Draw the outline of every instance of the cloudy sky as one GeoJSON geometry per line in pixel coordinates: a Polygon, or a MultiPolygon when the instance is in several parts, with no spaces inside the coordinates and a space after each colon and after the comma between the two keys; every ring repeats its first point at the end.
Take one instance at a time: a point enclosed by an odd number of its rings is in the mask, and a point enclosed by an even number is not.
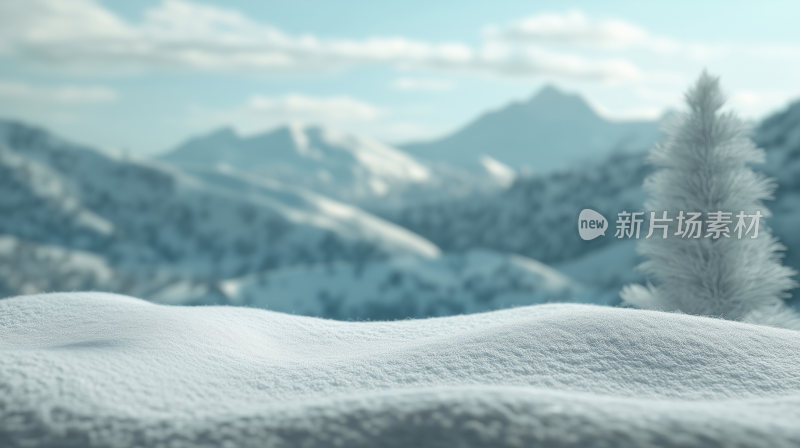
{"type": "Polygon", "coordinates": [[[287,0],[278,2],[158,0],[132,2],[85,0],[5,0],[0,3],[0,116],[42,124],[78,141],[144,155],[163,151],[189,136],[230,124],[243,133],[257,132],[289,121],[324,124],[396,142],[432,137],[452,130],[476,115],[511,101],[527,98],[547,82],[582,94],[600,113],[612,119],[653,118],[680,102],[682,92],[704,67],[721,76],[733,106],[748,118],[758,118],[800,97],[800,33],[796,29],[800,6],[797,2],[677,2],[580,2],[546,1],[440,2],[430,1],[380,2],[287,0]]]}

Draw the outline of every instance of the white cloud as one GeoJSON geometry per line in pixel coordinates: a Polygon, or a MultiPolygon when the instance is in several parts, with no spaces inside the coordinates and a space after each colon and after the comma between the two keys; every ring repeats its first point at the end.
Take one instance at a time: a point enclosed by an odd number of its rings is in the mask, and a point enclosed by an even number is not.
{"type": "Polygon", "coordinates": [[[794,98],[797,92],[790,90],[774,90],[770,89],[764,90],[755,90],[744,89],[732,91],[728,96],[730,106],[737,110],[744,111],[745,116],[752,118],[760,117],[768,113],[776,111],[779,108],[784,107],[791,98],[794,98]]]}
{"type": "Polygon", "coordinates": [[[452,90],[454,86],[452,82],[446,80],[429,78],[398,78],[392,82],[392,87],[397,90],[410,91],[439,92],[452,90]]]}
{"type": "Polygon", "coordinates": [[[491,38],[520,42],[544,44],[557,44],[602,47],[614,49],[644,48],[661,52],[676,51],[681,47],[672,39],[653,35],[637,25],[618,19],[606,19],[590,18],[580,11],[573,10],[563,13],[543,13],[519,20],[505,26],[488,26],[485,34],[491,38]]]}
{"type": "Polygon", "coordinates": [[[649,106],[626,108],[617,108],[611,109],[593,101],[592,106],[600,115],[608,119],[615,120],[656,120],[663,116],[665,109],[657,106],[649,106]]]}
{"type": "MultiPolygon", "coordinates": [[[[605,115],[614,118],[655,118],[663,114],[667,110],[674,110],[683,108],[684,98],[684,92],[689,82],[675,87],[657,88],[641,86],[626,89],[629,99],[632,99],[635,106],[630,108],[608,108],[600,106],[596,107],[605,115]]],[[[726,105],[742,116],[752,119],[761,117],[781,107],[785,106],[788,100],[795,97],[797,92],[792,90],[770,89],[747,89],[733,88],[726,91],[727,101],[726,105]]]]}
{"type": "Polygon", "coordinates": [[[579,10],[571,10],[563,12],[547,12],[534,15],[503,25],[490,25],[485,27],[484,34],[489,41],[497,41],[509,44],[530,44],[613,51],[627,51],[640,50],[659,55],[669,54],[674,55],[678,54],[690,60],[701,61],[731,57],[766,58],[777,60],[800,56],[800,45],[781,43],[760,43],[756,44],[740,43],[732,44],[691,41],[655,34],[636,24],[616,18],[591,17],[579,10]]]}
{"type": "Polygon", "coordinates": [[[261,117],[268,117],[282,120],[318,123],[326,123],[348,121],[368,121],[376,119],[383,114],[382,110],[375,106],[365,102],[345,96],[321,97],[315,97],[293,94],[277,97],[271,97],[256,95],[248,99],[246,107],[247,111],[261,117]]]}
{"type": "Polygon", "coordinates": [[[468,72],[506,76],[544,75],[587,80],[619,80],[638,75],[639,70],[629,62],[588,58],[544,51],[503,51],[501,57],[494,47],[476,47],[456,42],[435,43],[396,37],[368,37],[361,39],[342,39],[303,35],[290,35],[270,25],[254,21],[235,10],[191,3],[184,0],[167,0],[147,11],[141,23],[129,23],[92,0],[31,0],[24,4],[13,2],[0,2],[0,48],[24,58],[34,59],[51,67],[85,67],[107,69],[130,67],[149,69],[166,67],[260,71],[296,70],[313,71],[364,64],[388,64],[395,67],[468,72]]]}
{"type": "MultiPolygon", "coordinates": [[[[21,0],[0,2],[0,52],[4,62],[41,64],[51,73],[75,67],[91,73],[133,69],[144,71],[164,69],[230,71],[252,74],[292,71],[309,73],[371,65],[417,70],[421,78],[405,77],[393,81],[392,87],[402,90],[446,91],[448,82],[438,80],[452,73],[529,81],[543,78],[567,85],[580,83],[584,92],[621,86],[620,94],[629,99],[614,101],[636,115],[652,115],[655,108],[671,104],[704,66],[724,76],[724,82],[733,90],[756,85],[755,80],[783,78],[777,83],[770,82],[770,87],[796,93],[788,74],[797,67],[800,45],[785,43],[718,44],[706,42],[691,42],[656,34],[637,24],[615,18],[590,16],[580,11],[571,11],[539,14],[505,25],[489,27],[480,43],[434,42],[398,37],[369,36],[347,39],[309,34],[289,34],[269,24],[249,18],[237,10],[180,0],[164,0],[146,11],[140,20],[121,18],[97,0],[21,0]],[[650,93],[632,92],[636,88],[651,89],[650,93]]],[[[6,94],[34,98],[57,98],[100,102],[113,97],[113,92],[34,94],[35,86],[5,86],[6,94]]],[[[762,88],[732,96],[731,103],[749,114],[760,113],[780,100],[762,88]]],[[[269,107],[278,108],[279,98],[270,98],[269,107]]]]}
{"type": "Polygon", "coordinates": [[[361,129],[374,126],[391,114],[370,103],[344,95],[334,96],[313,96],[295,93],[276,96],[255,94],[237,104],[223,108],[199,106],[190,107],[188,117],[192,127],[200,131],[204,129],[226,125],[235,127],[242,133],[250,134],[290,123],[309,125],[321,125],[346,130],[361,129]]]}
{"type": "Polygon", "coordinates": [[[27,83],[5,80],[0,80],[0,98],[10,101],[41,102],[42,103],[67,103],[71,104],[84,103],[100,103],[109,102],[115,100],[117,96],[115,91],[106,87],[98,86],[67,86],[49,87],[32,85],[27,83]]]}
{"type": "Polygon", "coordinates": [[[386,110],[359,99],[347,96],[313,96],[301,94],[290,94],[277,96],[253,95],[238,104],[225,108],[191,107],[186,117],[188,126],[196,132],[203,132],[210,128],[216,128],[222,126],[232,126],[243,134],[253,134],[291,123],[303,125],[319,125],[375,138],[386,142],[405,141],[433,137],[436,133],[427,124],[419,123],[405,113],[386,110]]]}

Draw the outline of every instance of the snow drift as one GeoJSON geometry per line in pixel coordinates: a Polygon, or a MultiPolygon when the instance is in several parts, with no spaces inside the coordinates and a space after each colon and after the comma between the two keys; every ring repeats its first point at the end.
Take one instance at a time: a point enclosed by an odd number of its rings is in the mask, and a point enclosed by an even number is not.
{"type": "Polygon", "coordinates": [[[16,297],[0,301],[0,446],[85,446],[607,446],[798,446],[800,442],[800,332],[677,314],[582,305],[542,305],[456,317],[388,322],[341,322],[233,307],[171,307],[109,294],[75,293],[16,297]]]}

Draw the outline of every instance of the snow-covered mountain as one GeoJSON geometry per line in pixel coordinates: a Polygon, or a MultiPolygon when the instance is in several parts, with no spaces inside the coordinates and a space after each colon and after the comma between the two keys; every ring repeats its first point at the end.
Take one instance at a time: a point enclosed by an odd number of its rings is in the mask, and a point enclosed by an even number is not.
{"type": "Polygon", "coordinates": [[[394,318],[476,311],[556,299],[576,299],[580,287],[532,259],[490,252],[473,252],[440,256],[438,248],[423,238],[357,208],[286,184],[272,178],[244,173],[231,168],[194,169],[191,174],[166,165],[117,157],[67,142],[43,130],[14,122],[0,122],[0,167],[3,196],[0,206],[10,218],[0,221],[0,294],[11,295],[57,289],[94,289],[137,294],[162,303],[230,303],[301,311],[308,314],[346,318],[394,318]],[[348,303],[336,303],[337,297],[348,297],[348,303]]]}
{"type": "MultiPolygon", "coordinates": [[[[642,209],[645,196],[642,190],[642,182],[649,169],[645,163],[646,147],[637,152],[620,152],[545,174],[519,177],[509,189],[464,199],[409,206],[403,209],[386,211],[385,217],[429,239],[446,251],[458,251],[476,247],[521,254],[553,266],[603,296],[616,293],[622,285],[637,280],[639,273],[633,269],[637,263],[633,244],[613,238],[613,231],[593,241],[581,241],[575,229],[577,214],[585,207],[601,212],[613,223],[619,211],[642,209]]],[[[767,221],[786,248],[786,263],[800,271],[800,181],[800,101],[764,120],[755,130],[753,138],[767,153],[767,164],[755,167],[778,180],[776,200],[769,205],[774,215],[767,221]]]]}
{"type": "Polygon", "coordinates": [[[433,241],[445,251],[462,251],[478,247],[506,253],[520,254],[558,268],[564,266],[563,272],[585,285],[597,300],[605,301],[615,297],[624,280],[635,280],[639,278],[638,272],[633,270],[636,264],[633,245],[626,246],[620,251],[611,231],[604,237],[589,241],[581,240],[576,230],[578,212],[585,208],[591,208],[603,214],[613,224],[617,213],[622,210],[640,210],[644,199],[641,184],[649,168],[644,163],[645,153],[616,153],[604,159],[591,161],[569,169],[558,170],[547,174],[521,177],[507,190],[464,199],[409,206],[403,209],[386,211],[385,217],[433,241]],[[571,269],[571,261],[584,268],[571,269]],[[600,270],[606,275],[592,275],[600,270]]]}
{"type": "Polygon", "coordinates": [[[555,168],[562,168],[588,157],[604,156],[613,151],[641,150],[650,146],[660,135],[659,124],[653,121],[611,121],[602,117],[579,95],[566,93],[552,86],[546,86],[527,101],[517,102],[484,114],[452,134],[432,141],[405,144],[400,147],[420,159],[449,165],[475,169],[487,169],[486,161],[490,160],[518,171],[523,168],[539,174],[555,168]]]}
{"type": "Polygon", "coordinates": [[[240,172],[269,178],[300,186],[337,199],[355,202],[385,197],[402,190],[432,181],[434,177],[428,167],[403,152],[372,139],[321,127],[305,127],[298,125],[287,125],[265,133],[251,136],[240,136],[231,129],[223,129],[204,136],[191,139],[161,157],[165,161],[184,168],[209,170],[222,166],[240,172]]]}
{"type": "Polygon", "coordinates": [[[400,210],[388,211],[385,217],[433,241],[446,251],[461,251],[476,247],[521,254],[546,263],[561,262],[581,255],[609,243],[609,238],[601,238],[588,242],[580,239],[574,226],[579,210],[590,207],[609,217],[624,209],[639,209],[644,198],[640,187],[648,168],[644,164],[644,153],[617,153],[607,158],[584,163],[580,166],[556,171],[547,174],[522,177],[506,190],[463,199],[427,204],[413,205],[400,210]]]}
{"type": "Polygon", "coordinates": [[[228,298],[219,288],[218,283],[201,277],[175,274],[164,270],[163,266],[156,264],[129,269],[112,266],[107,258],[97,253],[74,249],[68,249],[57,245],[37,243],[7,235],[0,235],[0,297],[59,290],[68,291],[90,290],[99,291],[123,291],[155,299],[162,303],[181,303],[212,304],[227,303],[228,298]]]}
{"type": "MultiPolygon", "coordinates": [[[[419,181],[419,202],[394,187],[386,192],[379,218],[359,208],[298,187],[305,179],[285,182],[274,176],[248,172],[229,163],[199,163],[194,167],[116,157],[61,140],[43,130],[12,122],[0,122],[0,255],[0,292],[7,295],[56,289],[95,289],[124,292],[170,303],[238,303],[312,314],[350,318],[423,316],[488,309],[549,298],[574,300],[579,283],[595,301],[613,302],[621,284],[639,281],[634,243],[613,239],[613,232],[590,242],[580,240],[573,224],[580,209],[593,208],[613,221],[620,210],[640,210],[644,199],[641,183],[649,168],[644,163],[646,148],[595,156],[579,164],[546,173],[518,176],[507,189],[477,189],[462,198],[429,194],[439,172],[416,161],[432,178],[419,181]],[[553,268],[566,275],[569,288],[542,286],[543,271],[553,268]],[[395,288],[383,288],[399,278],[404,280],[395,288]]],[[[787,264],[800,269],[800,132],[800,101],[763,121],[755,130],[755,141],[767,150],[768,163],[761,169],[777,178],[779,187],[769,223],[787,248],[787,264]]],[[[465,175],[460,182],[479,182],[465,175]]],[[[207,147],[214,154],[220,145],[207,147]]]]}
{"type": "Polygon", "coordinates": [[[660,134],[658,122],[645,121],[609,121],[597,114],[580,96],[563,92],[548,85],[527,101],[512,104],[481,116],[457,132],[436,141],[403,145],[401,150],[368,138],[317,126],[286,125],[261,134],[243,137],[228,127],[187,141],[158,158],[185,170],[206,172],[222,168],[240,173],[269,178],[299,186],[341,201],[357,204],[373,210],[404,206],[408,204],[467,197],[473,194],[502,189],[511,184],[520,172],[544,173],[586,157],[602,157],[614,151],[640,150],[649,147],[660,134]]]}
{"type": "Polygon", "coordinates": [[[111,266],[134,270],[157,266],[162,271],[213,278],[221,278],[293,264],[328,262],[337,260],[362,261],[397,255],[427,257],[436,256],[439,251],[433,244],[405,230],[353,207],[277,182],[264,182],[247,194],[239,188],[226,188],[223,182],[212,184],[164,165],[115,157],[67,142],[40,129],[17,123],[0,121],[0,209],[4,217],[0,222],[0,233],[25,241],[94,253],[106,259],[111,266]]]}
{"type": "MultiPolygon", "coordinates": [[[[775,233],[786,247],[786,263],[800,271],[800,201],[800,101],[796,101],[783,110],[776,113],[764,120],[756,130],[754,139],[758,145],[766,149],[767,155],[767,164],[764,170],[777,181],[777,189],[774,203],[769,204],[773,217],[769,220],[775,233]]],[[[800,293],[796,292],[795,296],[800,306],[800,293]]]]}
{"type": "Polygon", "coordinates": [[[514,306],[555,301],[578,301],[585,296],[584,291],[578,284],[543,264],[525,257],[480,250],[474,250],[461,253],[453,253],[430,259],[396,258],[384,261],[358,265],[348,263],[279,269],[223,282],[220,289],[229,297],[229,303],[298,314],[343,319],[367,319],[378,320],[449,315],[478,312],[514,306]]]}

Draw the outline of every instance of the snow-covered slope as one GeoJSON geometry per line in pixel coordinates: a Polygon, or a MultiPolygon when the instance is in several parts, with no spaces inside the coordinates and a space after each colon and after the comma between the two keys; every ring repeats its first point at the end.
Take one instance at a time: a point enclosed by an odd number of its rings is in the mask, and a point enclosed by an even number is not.
{"type": "Polygon", "coordinates": [[[0,296],[37,293],[43,291],[63,290],[68,291],[94,289],[97,285],[110,283],[114,275],[114,271],[103,258],[92,253],[76,250],[68,250],[61,247],[33,243],[6,235],[0,235],[0,296]]]}
{"type": "MultiPolygon", "coordinates": [[[[757,143],[766,149],[767,155],[766,171],[777,180],[776,201],[769,206],[773,214],[771,221],[774,232],[787,247],[786,262],[800,271],[800,202],[800,101],[796,101],[783,110],[776,113],[764,120],[757,129],[754,138],[757,143]]],[[[800,306],[800,292],[795,294],[800,306]]]]}
{"type": "Polygon", "coordinates": [[[451,253],[434,259],[397,258],[386,261],[356,264],[340,263],[332,265],[279,269],[224,282],[220,288],[229,298],[230,303],[304,315],[341,319],[375,319],[386,320],[471,313],[515,306],[554,301],[578,301],[585,297],[580,286],[556,271],[538,262],[524,257],[479,250],[463,253],[451,253]]]}
{"type": "Polygon", "coordinates": [[[172,273],[157,264],[128,269],[112,266],[106,258],[96,253],[33,242],[6,235],[0,235],[0,297],[54,291],[68,291],[85,290],[119,292],[156,299],[161,303],[196,304],[212,304],[227,303],[228,298],[219,288],[218,282],[195,276],[172,273]]]}
{"type": "Polygon", "coordinates": [[[402,209],[385,211],[385,217],[433,241],[444,250],[457,251],[478,247],[504,252],[518,253],[546,263],[559,262],[575,258],[611,243],[613,232],[609,232],[606,237],[587,242],[580,239],[576,230],[578,212],[584,208],[591,208],[602,213],[612,222],[619,210],[640,210],[644,197],[640,184],[647,172],[643,153],[618,153],[608,157],[584,162],[580,166],[540,175],[519,178],[509,189],[499,192],[476,195],[463,199],[408,206],[402,209]]]}
{"type": "Polygon", "coordinates": [[[402,152],[372,139],[336,131],[328,128],[287,125],[263,134],[245,137],[240,136],[230,129],[225,129],[190,140],[164,155],[160,159],[185,168],[207,170],[219,166],[227,166],[239,171],[292,183],[341,200],[356,201],[384,197],[398,189],[403,189],[428,182],[433,178],[429,168],[402,152]]]}
{"type": "Polygon", "coordinates": [[[743,446],[796,447],[800,442],[800,350],[800,332],[685,315],[580,305],[539,305],[489,313],[434,319],[362,323],[340,322],[232,307],[167,307],[127,297],[96,294],[61,294],[0,299],[0,446],[129,446],[418,447],[451,446],[628,447],[743,446]]]}
{"type": "Polygon", "coordinates": [[[609,121],[598,115],[580,96],[563,92],[552,86],[546,86],[528,101],[515,103],[483,115],[451,135],[430,142],[406,144],[400,147],[421,159],[474,169],[482,166],[480,161],[487,156],[515,170],[526,167],[536,173],[544,173],[555,168],[562,168],[578,162],[589,155],[596,157],[615,151],[640,150],[648,147],[661,135],[657,122],[643,121],[639,122],[609,121]]]}
{"type": "Polygon", "coordinates": [[[99,254],[113,266],[129,269],[156,266],[162,270],[209,277],[223,278],[285,265],[343,260],[360,261],[398,255],[429,257],[438,255],[438,249],[426,240],[358,209],[326,198],[275,182],[244,193],[240,188],[225,187],[225,182],[211,184],[164,165],[115,157],[61,140],[43,130],[12,122],[0,122],[0,185],[2,189],[0,233],[38,243],[99,254]]]}
{"type": "MultiPolygon", "coordinates": [[[[481,247],[499,251],[519,253],[557,267],[571,277],[602,296],[606,296],[640,276],[631,269],[637,264],[633,245],[615,240],[611,231],[601,238],[589,242],[580,240],[574,227],[579,211],[588,207],[601,212],[613,223],[618,212],[625,210],[642,210],[644,199],[642,181],[649,168],[645,164],[646,153],[642,151],[599,157],[568,168],[541,175],[521,176],[505,191],[491,192],[461,200],[450,200],[426,204],[412,204],[397,210],[385,210],[383,216],[429,239],[447,251],[481,247]]],[[[800,270],[800,181],[800,101],[766,119],[756,128],[753,138],[767,153],[767,165],[754,167],[777,180],[778,188],[775,201],[768,204],[774,215],[768,220],[778,238],[787,246],[786,263],[800,270]]]]}
{"type": "Polygon", "coordinates": [[[645,280],[643,275],[636,267],[643,261],[642,257],[636,253],[636,240],[626,240],[613,241],[601,247],[562,262],[553,264],[552,268],[583,285],[590,285],[585,288],[598,301],[595,303],[618,304],[620,299],[619,294],[622,286],[634,283],[642,284],[645,280]]]}

